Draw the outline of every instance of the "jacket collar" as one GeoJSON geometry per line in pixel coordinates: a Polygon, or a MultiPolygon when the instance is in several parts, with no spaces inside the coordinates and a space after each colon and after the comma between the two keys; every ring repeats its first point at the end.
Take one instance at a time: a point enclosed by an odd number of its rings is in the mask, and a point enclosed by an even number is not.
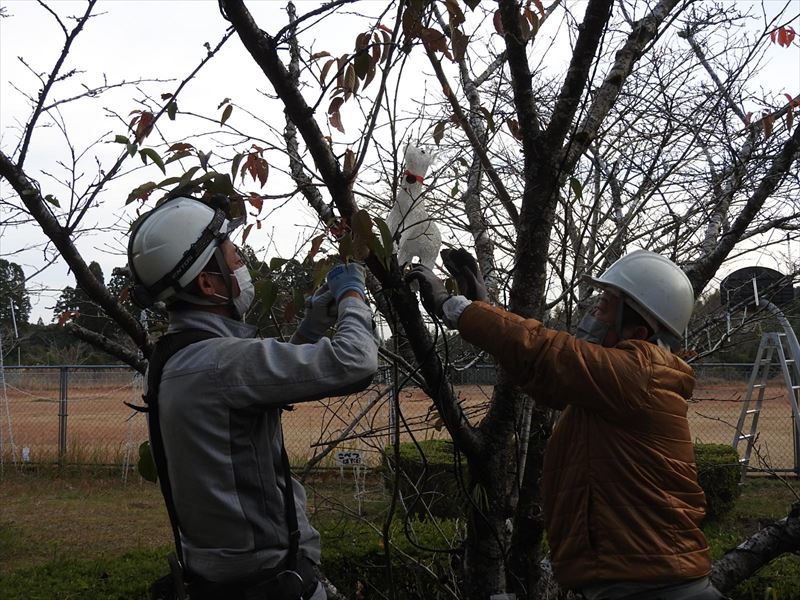
{"type": "Polygon", "coordinates": [[[190,329],[199,329],[208,331],[222,337],[251,338],[255,336],[257,328],[253,325],[209,312],[200,310],[186,310],[169,312],[169,324],[167,333],[174,333],[178,331],[190,329]]]}

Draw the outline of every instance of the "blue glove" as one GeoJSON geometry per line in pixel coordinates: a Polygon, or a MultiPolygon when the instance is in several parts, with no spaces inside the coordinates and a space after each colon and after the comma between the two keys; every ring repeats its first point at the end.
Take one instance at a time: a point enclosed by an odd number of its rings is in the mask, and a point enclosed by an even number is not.
{"type": "Polygon", "coordinates": [[[337,302],[341,300],[343,293],[350,291],[357,291],[364,299],[366,298],[365,287],[365,273],[364,268],[360,264],[351,262],[346,264],[340,264],[333,267],[327,274],[327,286],[335,297],[337,302]]]}
{"type": "Polygon", "coordinates": [[[308,341],[315,341],[321,338],[337,321],[338,311],[334,295],[326,284],[315,290],[314,295],[306,297],[304,316],[297,330],[298,334],[308,341]]]}

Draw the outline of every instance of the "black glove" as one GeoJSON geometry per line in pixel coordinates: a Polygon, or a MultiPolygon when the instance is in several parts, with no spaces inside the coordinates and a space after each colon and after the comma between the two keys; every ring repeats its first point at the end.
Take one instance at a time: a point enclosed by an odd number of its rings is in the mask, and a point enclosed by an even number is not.
{"type": "Polygon", "coordinates": [[[443,314],[442,310],[442,306],[451,296],[444,284],[429,268],[421,264],[417,264],[405,275],[404,279],[408,284],[412,281],[417,281],[419,285],[421,299],[423,305],[428,312],[441,318],[443,314]]]}
{"type": "Polygon", "coordinates": [[[446,269],[456,281],[460,293],[470,300],[488,302],[488,292],[476,260],[465,248],[458,248],[454,250],[446,249],[441,251],[441,256],[446,269]]]}

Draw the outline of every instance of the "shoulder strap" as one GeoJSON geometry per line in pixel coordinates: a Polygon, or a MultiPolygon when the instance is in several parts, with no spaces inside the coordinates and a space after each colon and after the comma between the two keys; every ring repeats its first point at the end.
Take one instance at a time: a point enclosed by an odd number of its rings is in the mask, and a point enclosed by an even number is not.
{"type": "Polygon", "coordinates": [[[143,398],[147,406],[148,424],[151,449],[158,476],[159,483],[165,502],[173,534],[176,552],[184,571],[185,567],[180,540],[178,519],[171,490],[163,441],[161,433],[158,406],[158,395],[164,365],[175,354],[182,349],[194,343],[219,336],[204,330],[192,329],[164,335],[157,341],[149,359],[147,384],[148,388],[143,398]]]}

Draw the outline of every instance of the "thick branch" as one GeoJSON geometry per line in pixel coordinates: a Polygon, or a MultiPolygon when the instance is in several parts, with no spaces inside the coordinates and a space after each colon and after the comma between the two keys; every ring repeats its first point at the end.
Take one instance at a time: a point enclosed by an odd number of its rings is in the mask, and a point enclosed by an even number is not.
{"type": "Polygon", "coordinates": [[[800,551],[800,507],[795,506],[788,517],[767,526],[734,549],[728,552],[713,564],[711,576],[713,584],[723,593],[732,590],[735,586],[749,578],[760,568],[783,554],[800,551]]]}
{"type": "Polygon", "coordinates": [[[590,0],[581,25],[565,80],[556,103],[551,120],[545,133],[547,146],[551,148],[561,147],[569,131],[589,79],[589,74],[607,23],[610,18],[613,0],[590,0]]]}
{"type": "MultiPolygon", "coordinates": [[[[341,215],[348,219],[357,209],[351,186],[353,174],[345,174],[324,137],[309,107],[279,56],[271,37],[260,30],[241,0],[221,0],[221,5],[247,49],[272,84],[278,96],[284,104],[286,115],[297,127],[331,196],[341,215]]],[[[417,298],[403,281],[397,266],[388,271],[373,255],[365,261],[385,290],[389,290],[392,305],[407,335],[434,403],[442,417],[452,437],[464,450],[467,455],[476,453],[478,446],[477,437],[445,376],[441,362],[436,354],[432,339],[420,316],[417,298]]]]}
{"type": "Polygon", "coordinates": [[[747,229],[763,206],[765,202],[783,180],[792,164],[796,159],[800,150],[800,125],[798,125],[791,136],[784,144],[780,152],[775,158],[768,172],[748,200],[729,230],[721,236],[719,242],[714,250],[690,266],[686,270],[694,288],[696,296],[702,291],[738,242],[743,238],[747,229]]]}
{"type": "Polygon", "coordinates": [[[639,60],[646,45],[656,38],[659,32],[659,28],[680,0],[662,0],[650,14],[635,24],[624,45],[616,54],[614,64],[595,95],[595,99],[586,116],[573,137],[563,170],[570,172],[573,166],[595,138],[599,128],[613,106],[620,91],[631,72],[635,63],[639,60]]]}
{"type": "Polygon", "coordinates": [[[515,228],[519,226],[519,213],[512,201],[505,187],[487,155],[485,147],[472,128],[447,80],[440,63],[434,52],[426,46],[426,52],[448,100],[458,120],[469,140],[473,150],[480,159],[481,163],[494,187],[499,199],[515,228]]]}
{"type": "Polygon", "coordinates": [[[121,360],[133,368],[141,374],[144,374],[147,366],[147,361],[138,353],[100,334],[85,328],[75,323],[68,323],[65,328],[69,333],[99,349],[121,360]]]}
{"type": "Polygon", "coordinates": [[[298,88],[293,82],[291,75],[279,58],[273,39],[258,27],[242,0],[222,0],[221,5],[245,47],[269,80],[284,104],[286,114],[298,129],[341,215],[348,219],[357,209],[352,192],[350,179],[342,170],[314,117],[313,112],[298,88]]]}
{"type": "Polygon", "coordinates": [[[120,303],[109,292],[106,287],[95,278],[72,241],[67,230],[62,227],[50,211],[35,184],[4,154],[0,151],[0,176],[6,179],[17,193],[29,212],[36,220],[44,233],[54,244],[73,272],[78,284],[85,293],[102,307],[108,316],[115,320],[145,354],[149,355],[150,346],[146,333],[136,319],[122,307],[120,303]]]}

